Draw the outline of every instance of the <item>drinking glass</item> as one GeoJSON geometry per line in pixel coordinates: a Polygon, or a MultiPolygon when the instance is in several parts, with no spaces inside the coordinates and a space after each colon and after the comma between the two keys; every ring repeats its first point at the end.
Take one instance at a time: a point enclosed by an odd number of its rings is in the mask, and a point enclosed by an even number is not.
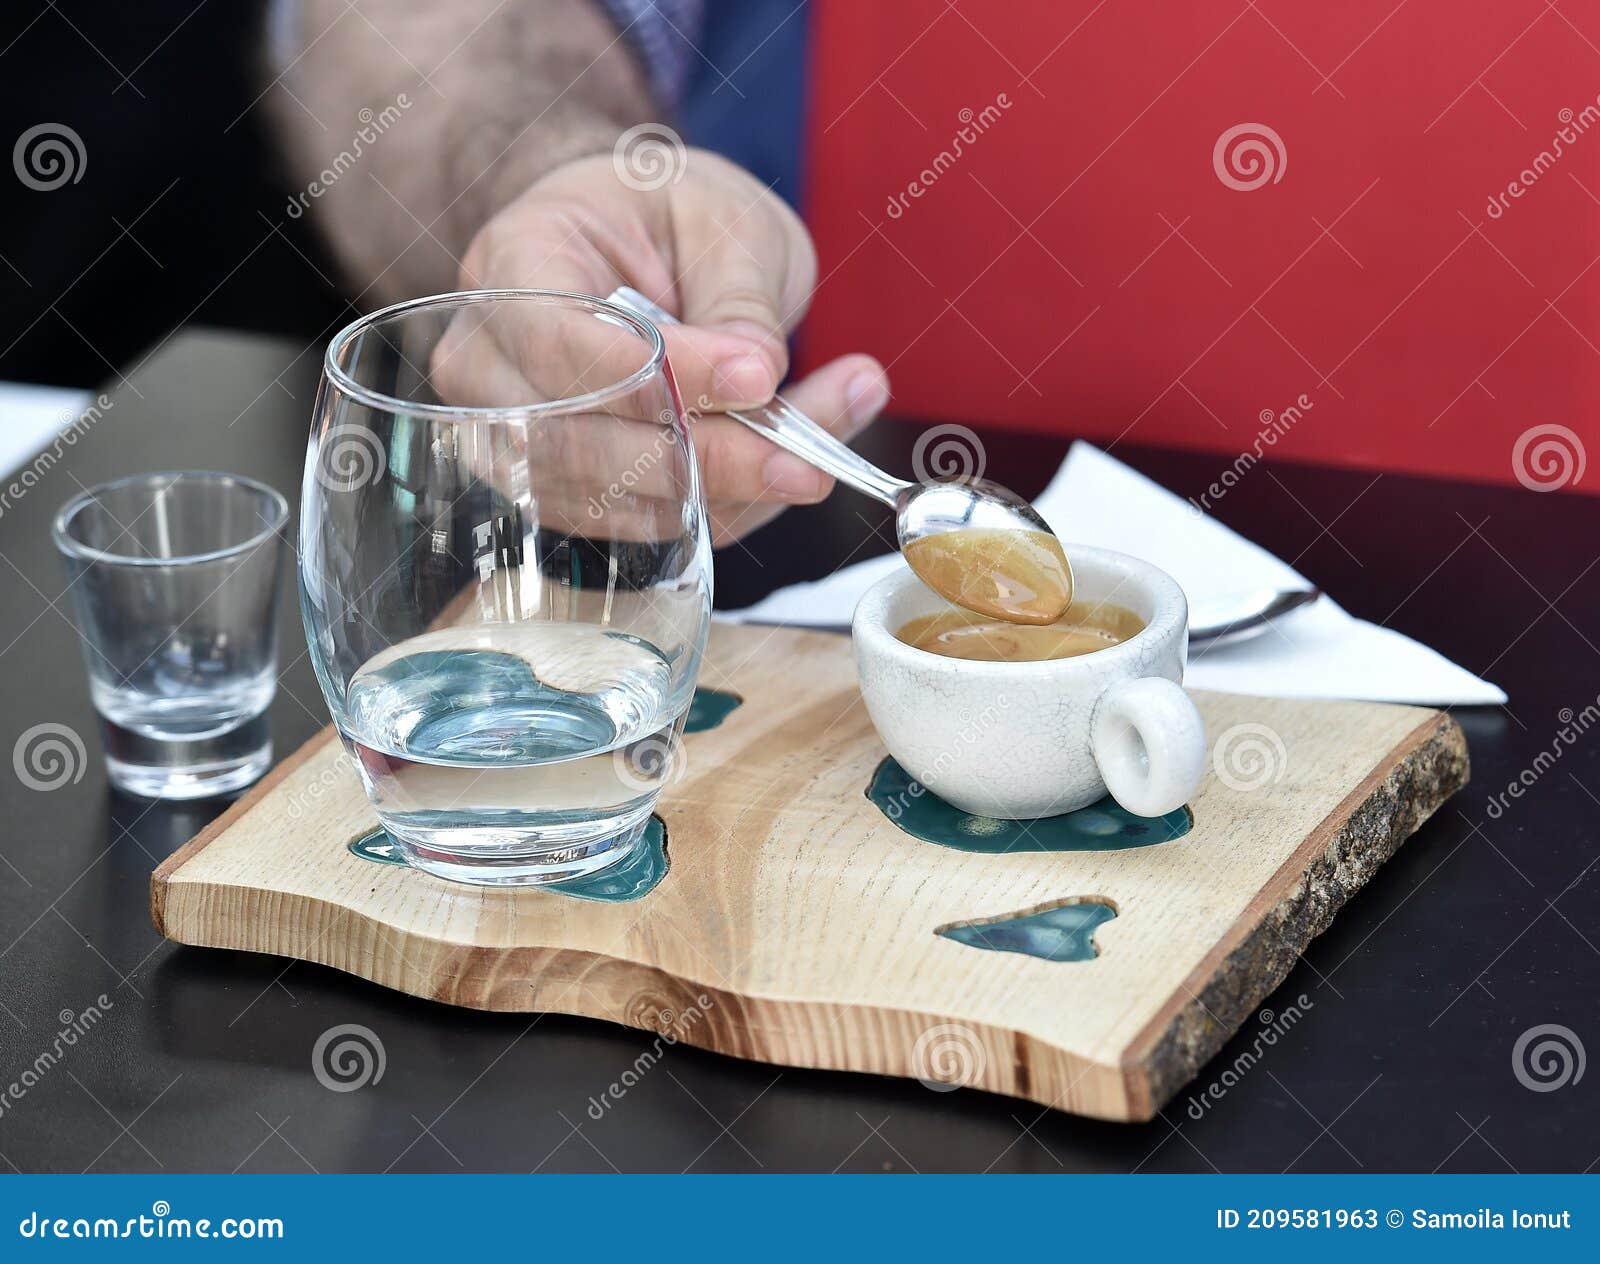
{"type": "Polygon", "coordinates": [[[349,325],[328,346],[307,456],[300,535],[301,598],[311,657],[330,710],[384,829],[413,866],[451,880],[500,885],[549,884],[620,862],[640,840],[662,787],[681,769],[680,737],[710,626],[711,570],[705,507],[692,443],[658,330],[636,315],[598,299],[554,291],[504,290],[448,294],[395,305],[349,325]]]}
{"type": "Polygon", "coordinates": [[[272,750],[266,710],[276,690],[276,616],[288,506],[280,493],[258,482],[229,474],[189,471],[135,475],[84,491],[61,508],[53,524],[53,539],[65,561],[94,703],[100,716],[111,783],[130,793],[153,798],[190,799],[235,792],[259,778],[271,762],[272,750]]]}

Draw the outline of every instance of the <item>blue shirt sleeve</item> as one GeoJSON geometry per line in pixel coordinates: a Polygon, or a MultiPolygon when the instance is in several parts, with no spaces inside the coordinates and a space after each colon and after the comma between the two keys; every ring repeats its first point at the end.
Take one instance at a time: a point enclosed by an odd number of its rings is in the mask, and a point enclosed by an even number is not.
{"type": "Polygon", "coordinates": [[[642,63],[653,89],[664,104],[675,110],[681,105],[690,74],[698,57],[697,48],[702,32],[704,17],[704,0],[599,0],[601,7],[618,27],[642,63]]]}

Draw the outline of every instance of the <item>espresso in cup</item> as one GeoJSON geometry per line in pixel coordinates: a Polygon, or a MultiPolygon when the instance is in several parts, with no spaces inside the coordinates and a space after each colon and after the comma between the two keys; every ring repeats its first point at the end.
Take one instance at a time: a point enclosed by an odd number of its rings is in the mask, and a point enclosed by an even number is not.
{"type": "MultiPolygon", "coordinates": [[[[1208,761],[1201,715],[1180,686],[1186,660],[1187,604],[1178,583],[1150,564],[1115,552],[1074,545],[1069,552],[1077,605],[1061,623],[1087,635],[1094,649],[1058,659],[979,661],[928,651],[906,639],[960,639],[959,628],[983,619],[955,609],[907,568],[894,571],[861,597],[852,624],[858,674],[867,711],[890,754],[923,787],[966,813],[1008,819],[1048,817],[1086,807],[1109,792],[1130,813],[1155,818],[1184,804],[1199,786],[1208,761]]],[[[1003,634],[1028,636],[1052,631],[1048,624],[1036,629],[1005,626],[1003,634]]]]}
{"type": "Polygon", "coordinates": [[[1120,644],[1143,630],[1145,623],[1129,609],[1107,602],[1072,602],[1057,622],[1041,625],[1028,625],[994,619],[969,610],[951,609],[909,620],[896,631],[897,639],[913,647],[950,658],[997,662],[1034,662],[1075,657],[1120,644]]]}

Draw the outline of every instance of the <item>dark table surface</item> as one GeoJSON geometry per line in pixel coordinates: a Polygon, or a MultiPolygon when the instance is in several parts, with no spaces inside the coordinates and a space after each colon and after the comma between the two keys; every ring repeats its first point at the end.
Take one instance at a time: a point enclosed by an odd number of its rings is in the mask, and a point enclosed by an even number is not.
{"type": "MultiPolygon", "coordinates": [[[[32,790],[6,768],[0,789],[0,1166],[27,1171],[662,1170],[949,1171],[1580,1171],[1600,1162],[1600,1073],[1537,1092],[1514,1067],[1514,1048],[1528,1030],[1553,1023],[1600,1052],[1600,726],[1575,734],[1600,692],[1600,499],[1270,463],[1254,470],[1217,505],[1216,516],[1289,559],[1353,612],[1415,636],[1507,689],[1509,706],[1457,710],[1472,747],[1473,779],[1357,894],[1264,1007],[1278,1012],[1306,997],[1299,1022],[1266,1048],[1255,1017],[1158,1120],[1138,1126],[1094,1122],[976,1091],[933,1093],[914,1082],[767,1067],[676,1046],[597,1123],[585,1108],[653,1042],[633,1030],[560,1016],[491,1015],[413,999],[317,965],[167,944],[150,928],[149,871],[225,805],[161,805],[120,797],[106,785],[82,663],[49,534],[50,516],[81,485],[157,467],[211,467],[256,476],[296,497],[317,373],[316,353],[250,337],[191,331],[172,341],[112,397],[104,417],[0,511],[0,649],[4,670],[0,756],[37,724],[64,725],[83,736],[89,755],[80,780],[53,790],[32,790]],[[383,1079],[352,1093],[330,1093],[312,1076],[311,1050],[322,1032],[348,1022],[373,1028],[387,1051],[383,1079]],[[34,1070],[62,1024],[105,996],[101,1023],[34,1070]],[[1525,771],[1534,785],[1495,819],[1488,802],[1525,771]],[[1190,1101],[1215,1083],[1204,1109],[1190,1101]]],[[[822,507],[794,511],[718,557],[717,604],[731,607],[890,546],[886,515],[844,491],[822,507]]],[[[292,601],[283,603],[283,684],[271,716],[282,755],[327,722],[292,601]]],[[[1067,445],[1060,439],[986,433],[990,474],[1027,495],[1039,492],[1067,445]]],[[[1118,445],[1116,454],[1183,495],[1200,495],[1227,458],[1118,445]]],[[[881,423],[862,444],[885,463],[908,467],[914,428],[881,423]]]]}

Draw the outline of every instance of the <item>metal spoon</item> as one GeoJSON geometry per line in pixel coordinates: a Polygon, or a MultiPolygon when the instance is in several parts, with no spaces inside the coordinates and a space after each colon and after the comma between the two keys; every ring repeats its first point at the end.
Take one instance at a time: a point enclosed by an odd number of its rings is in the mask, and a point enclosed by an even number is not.
{"type": "Polygon", "coordinates": [[[1228,594],[1195,603],[1190,609],[1189,645],[1229,643],[1252,638],[1267,631],[1273,621],[1294,610],[1316,601],[1322,595],[1318,589],[1267,589],[1228,594]]]}
{"type": "MultiPolygon", "coordinates": [[[[917,483],[895,478],[867,460],[778,395],[767,406],[753,411],[729,412],[730,417],[848,486],[894,509],[898,542],[902,552],[917,541],[949,531],[979,529],[1040,533],[1055,541],[1054,532],[1028,501],[997,483],[979,477],[944,483],[917,483]]],[[[678,325],[677,319],[631,287],[620,287],[607,300],[632,311],[659,326],[678,325]]],[[[935,583],[913,557],[907,557],[914,570],[942,594],[966,606],[947,585],[935,583]]],[[[1071,589],[1069,576],[1065,587],[1069,598],[1071,589]]]]}

